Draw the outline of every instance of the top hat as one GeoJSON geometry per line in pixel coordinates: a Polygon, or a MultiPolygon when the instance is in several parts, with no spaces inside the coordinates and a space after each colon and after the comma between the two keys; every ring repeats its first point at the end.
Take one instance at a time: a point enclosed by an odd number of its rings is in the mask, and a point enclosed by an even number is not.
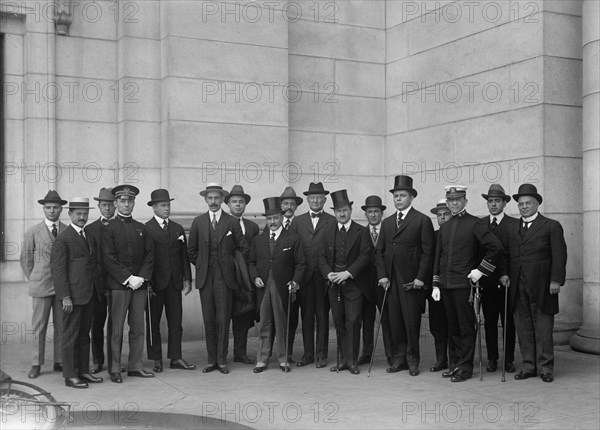
{"type": "Polygon", "coordinates": [[[392,194],[396,191],[402,190],[406,190],[410,192],[414,196],[412,197],[417,197],[417,191],[413,187],[413,178],[405,175],[399,175],[395,177],[394,188],[389,190],[392,194]]]}
{"type": "Polygon", "coordinates": [[[94,197],[94,200],[99,201],[114,201],[115,197],[112,192],[112,188],[104,188],[104,187],[100,189],[98,197],[94,197]]]}
{"type": "Polygon", "coordinates": [[[227,190],[226,192],[219,183],[214,182],[212,183],[208,183],[205,190],[201,191],[199,193],[202,197],[206,197],[207,194],[211,192],[217,192],[221,193],[222,197],[226,198],[228,194],[227,190]]]}
{"type": "Polygon", "coordinates": [[[250,202],[251,198],[249,195],[244,193],[244,188],[240,185],[234,185],[230,192],[229,193],[224,199],[225,204],[228,204],[229,200],[232,196],[240,196],[244,197],[246,205],[250,202]]]}
{"type": "Polygon", "coordinates": [[[303,193],[304,195],[319,194],[328,195],[329,191],[324,190],[323,184],[321,182],[315,183],[311,182],[309,185],[309,190],[303,193]]]}
{"type": "Polygon", "coordinates": [[[78,209],[95,209],[92,207],[90,207],[89,202],[89,198],[85,197],[75,197],[71,199],[71,200],[68,204],[67,208],[71,210],[78,209]]]}
{"type": "Polygon", "coordinates": [[[382,204],[382,200],[379,196],[373,195],[367,197],[365,201],[365,205],[361,206],[361,209],[364,211],[371,207],[376,207],[380,208],[382,212],[385,211],[386,207],[382,204]]]}
{"type": "Polygon", "coordinates": [[[68,201],[63,200],[55,190],[50,190],[44,198],[45,199],[38,200],[38,203],[44,205],[47,203],[58,203],[62,206],[68,203],[66,202],[68,201]]]}
{"type": "Polygon", "coordinates": [[[287,186],[284,190],[284,191],[280,197],[282,201],[286,199],[293,199],[295,200],[297,205],[301,205],[303,203],[303,199],[301,197],[297,197],[295,191],[291,186],[287,186]]]}
{"type": "Polygon", "coordinates": [[[331,193],[331,197],[333,204],[332,210],[333,209],[338,209],[347,206],[352,206],[353,202],[349,201],[348,195],[347,194],[347,190],[343,189],[331,193]]]}
{"type": "Polygon", "coordinates": [[[531,196],[537,199],[540,205],[541,204],[543,200],[541,195],[537,193],[537,188],[532,184],[526,183],[519,186],[518,193],[513,195],[513,199],[518,202],[519,197],[524,196],[531,196]]]}
{"type": "Polygon", "coordinates": [[[263,199],[263,202],[265,212],[261,215],[265,216],[269,216],[277,214],[281,214],[284,212],[281,208],[281,201],[280,197],[271,197],[263,199]]]}
{"type": "Polygon", "coordinates": [[[458,199],[456,198],[466,197],[466,192],[467,188],[466,186],[458,185],[449,185],[445,187],[446,193],[446,199],[458,199]]]}
{"type": "Polygon", "coordinates": [[[165,202],[175,200],[171,198],[170,197],[168,190],[164,189],[158,189],[151,192],[151,199],[147,204],[148,206],[152,206],[157,203],[161,202],[165,202]]]}
{"type": "Polygon", "coordinates": [[[438,210],[444,208],[449,210],[448,206],[447,205],[446,199],[440,199],[437,204],[436,207],[432,208],[430,211],[432,214],[437,215],[438,210]]]}
{"type": "Polygon", "coordinates": [[[122,198],[127,199],[132,199],[139,194],[140,190],[136,187],[128,184],[122,184],[124,185],[119,185],[113,188],[111,192],[114,195],[116,199],[122,198]]]}
{"type": "Polygon", "coordinates": [[[492,184],[489,188],[488,194],[482,194],[482,196],[486,201],[490,197],[498,197],[502,198],[505,202],[509,202],[510,200],[510,196],[506,195],[504,190],[502,186],[498,184],[492,184]]]}

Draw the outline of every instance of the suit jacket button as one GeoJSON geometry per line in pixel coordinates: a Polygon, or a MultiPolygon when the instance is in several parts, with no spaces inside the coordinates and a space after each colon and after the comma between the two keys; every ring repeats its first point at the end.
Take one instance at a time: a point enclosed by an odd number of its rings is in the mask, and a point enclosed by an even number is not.
{"type": "Polygon", "coordinates": [[[396,243],[395,242],[392,243],[395,247],[396,243]]]}

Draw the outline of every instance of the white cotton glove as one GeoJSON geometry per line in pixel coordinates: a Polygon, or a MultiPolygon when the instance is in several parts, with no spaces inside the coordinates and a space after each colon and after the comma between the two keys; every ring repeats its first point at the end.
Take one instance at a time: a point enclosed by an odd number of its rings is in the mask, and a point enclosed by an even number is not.
{"type": "Polygon", "coordinates": [[[144,278],[143,278],[136,276],[132,276],[130,280],[129,281],[130,288],[131,288],[134,290],[136,290],[142,286],[144,282],[144,278]]]}
{"type": "Polygon", "coordinates": [[[433,287],[432,293],[431,296],[433,299],[433,300],[437,302],[440,301],[441,297],[441,293],[439,288],[437,287],[433,287]]]}
{"type": "Polygon", "coordinates": [[[479,270],[477,269],[473,269],[469,274],[467,277],[471,280],[472,283],[477,283],[479,280],[483,275],[483,273],[479,270]]]}

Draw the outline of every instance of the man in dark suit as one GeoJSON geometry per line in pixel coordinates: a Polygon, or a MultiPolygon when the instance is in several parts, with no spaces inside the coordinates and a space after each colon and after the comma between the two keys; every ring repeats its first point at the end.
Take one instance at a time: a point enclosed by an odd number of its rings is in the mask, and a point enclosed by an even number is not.
{"type": "Polygon", "coordinates": [[[417,194],[411,177],[403,175],[395,176],[395,185],[391,191],[397,212],[383,221],[377,249],[377,257],[379,284],[386,289],[391,288],[388,294],[388,305],[387,309],[392,333],[392,345],[394,356],[393,364],[385,371],[393,373],[408,369],[411,376],[417,376],[419,372],[420,351],[419,346],[419,337],[421,317],[425,310],[427,282],[431,279],[434,247],[434,230],[430,218],[412,207],[412,203],[417,194]]]}
{"type": "MultiPolygon", "coordinates": [[[[448,325],[443,297],[438,301],[435,300],[428,294],[429,318],[430,331],[434,339],[436,358],[436,363],[430,368],[430,372],[438,372],[449,367],[452,368],[456,367],[456,351],[449,335],[448,325]]],[[[451,218],[451,213],[448,207],[445,199],[441,199],[434,208],[429,211],[436,216],[437,222],[439,227],[451,218]]],[[[437,238],[440,230],[435,231],[435,241],[437,244],[437,238]]]]}
{"type": "Polygon", "coordinates": [[[368,267],[370,259],[372,245],[367,229],[351,220],[353,202],[349,201],[346,189],[331,193],[335,216],[337,223],[328,225],[325,229],[319,253],[319,268],[327,283],[328,294],[337,334],[341,358],[338,365],[331,367],[331,371],[349,370],[354,375],[359,375],[358,358],[360,347],[360,331],[362,319],[363,295],[372,296],[374,287],[367,284],[368,267]]]}
{"type": "Polygon", "coordinates": [[[300,241],[296,235],[282,227],[283,218],[280,198],[272,197],[263,200],[265,211],[263,215],[267,221],[267,229],[252,242],[248,259],[250,274],[257,288],[257,306],[259,310],[259,331],[260,343],[254,373],[261,373],[266,369],[271,352],[272,333],[275,332],[277,358],[281,371],[290,372],[289,362],[286,358],[286,320],[289,303],[293,300],[303,276],[304,266],[304,256],[300,241]]]}
{"type": "Polygon", "coordinates": [[[94,303],[92,298],[94,294],[93,273],[93,264],[92,260],[98,257],[90,246],[83,227],[87,223],[90,206],[88,198],[77,197],[72,199],[68,206],[71,225],[58,236],[52,248],[50,263],[51,271],[57,297],[61,302],[64,313],[64,328],[62,336],[63,376],[65,380],[65,385],[74,388],[87,388],[89,383],[101,383],[103,378],[92,376],[89,371],[90,335],[94,303]]]}
{"type": "MultiPolygon", "coordinates": [[[[93,198],[98,202],[97,206],[101,214],[100,218],[86,226],[85,230],[88,235],[90,245],[95,251],[99,258],[95,259],[93,271],[94,287],[94,294],[92,295],[93,307],[93,313],[91,334],[92,356],[94,366],[91,371],[92,375],[101,372],[105,363],[104,344],[105,337],[104,328],[108,312],[108,292],[106,289],[106,279],[107,275],[102,260],[102,236],[103,226],[108,224],[114,217],[116,208],[114,204],[114,196],[111,191],[111,188],[101,188],[99,192],[99,196],[93,198]]],[[[106,356],[109,362],[111,358],[110,347],[110,336],[108,336],[107,343],[107,352],[106,356]]],[[[110,334],[110,322],[107,330],[110,334]]]]}
{"type": "Polygon", "coordinates": [[[319,183],[310,183],[308,191],[303,193],[307,198],[309,205],[309,211],[295,218],[296,231],[303,245],[306,267],[300,293],[300,304],[302,323],[304,354],[295,365],[302,367],[314,362],[316,352],[316,368],[324,368],[327,364],[329,325],[329,304],[325,282],[318,268],[319,249],[323,241],[323,234],[327,225],[336,225],[335,217],[323,211],[324,206],[329,192],[324,189],[323,184],[319,183]],[[315,346],[315,319],[317,333],[315,346]]]}
{"type": "Polygon", "coordinates": [[[223,374],[228,374],[227,359],[228,341],[232,307],[233,291],[237,288],[234,261],[236,249],[246,256],[249,248],[244,236],[239,223],[230,215],[223,212],[221,208],[224,199],[228,194],[219,183],[209,183],[205,190],[201,191],[200,195],[205,198],[209,211],[195,218],[192,224],[189,238],[188,251],[189,259],[196,268],[196,287],[199,291],[205,328],[208,366],[203,369],[204,374],[218,369],[223,374]]]}
{"type": "Polygon", "coordinates": [[[50,260],[51,250],[57,236],[68,227],[59,220],[62,208],[67,202],[61,199],[56,191],[50,189],[45,198],[37,201],[43,206],[45,220],[26,230],[20,260],[21,268],[28,282],[28,292],[32,299],[33,308],[32,323],[34,338],[32,354],[32,366],[28,374],[29,379],[37,378],[45,361],[46,334],[51,311],[54,328],[54,371],[63,371],[61,338],[63,321],[63,312],[61,303],[56,296],[50,268],[50,260]]]}
{"type": "Polygon", "coordinates": [[[554,365],[553,338],[554,315],[560,310],[558,296],[561,286],[565,284],[566,272],[567,250],[562,226],[559,222],[545,217],[538,212],[539,205],[544,201],[533,184],[523,184],[513,197],[518,203],[521,220],[511,225],[508,230],[510,287],[510,299],[513,307],[520,348],[523,359],[523,368],[514,378],[518,380],[534,377],[539,373],[543,382],[552,382],[554,365]]]}
{"type": "MultiPolygon", "coordinates": [[[[506,287],[500,284],[501,269],[497,269],[491,276],[482,278],[479,284],[483,287],[481,295],[481,302],[485,323],[485,334],[488,363],[486,369],[489,373],[496,371],[499,357],[498,342],[498,320],[500,316],[503,327],[503,333],[506,338],[506,349],[504,353],[504,362],[505,370],[510,373],[515,372],[514,360],[515,340],[515,329],[512,308],[508,303],[506,317],[504,311],[506,287]],[[505,318],[507,323],[504,328],[505,318]]],[[[508,237],[507,233],[511,225],[518,221],[504,213],[504,209],[510,198],[505,192],[502,186],[498,184],[492,184],[489,189],[488,194],[481,194],[486,201],[490,215],[482,218],[482,221],[493,234],[502,242],[505,253],[508,249],[508,237]]]]}
{"type": "Polygon", "coordinates": [[[453,217],[441,225],[436,246],[432,298],[438,302],[443,295],[450,335],[457,352],[457,367],[442,373],[442,377],[451,378],[451,382],[463,382],[471,378],[473,370],[473,363],[475,348],[475,313],[472,306],[472,285],[476,284],[482,276],[490,276],[500,261],[504,251],[501,243],[478,218],[466,212],[466,186],[446,186],[446,200],[453,217]]]}
{"type": "Polygon", "coordinates": [[[168,346],[167,357],[171,360],[170,368],[174,369],[193,370],[197,366],[187,363],[182,357],[182,349],[181,342],[183,330],[182,325],[182,289],[185,296],[191,292],[191,270],[187,252],[187,243],[184,229],[181,225],[170,219],[171,200],[168,190],[158,189],[151,192],[151,199],[147,204],[152,207],[155,216],[146,223],[148,232],[154,243],[154,263],[151,281],[152,293],[149,308],[146,309],[146,341],[148,358],[154,361],[154,371],[158,373],[163,372],[162,351],[162,341],[160,331],[160,323],[164,309],[166,316],[168,328],[168,346]]]}
{"type": "Polygon", "coordinates": [[[139,193],[139,189],[131,185],[120,185],[112,189],[117,211],[117,218],[104,227],[102,234],[103,263],[107,273],[107,286],[109,293],[111,332],[111,343],[110,380],[115,383],[122,383],[121,358],[124,323],[127,316],[129,328],[129,353],[127,375],[145,378],[154,377],[154,373],[143,370],[144,325],[144,313],[148,297],[148,281],[152,278],[154,262],[154,243],[145,225],[132,218],[132,214],[135,204],[135,198],[139,193]]]}
{"type": "Polygon", "coordinates": [[[365,213],[368,222],[367,226],[372,243],[367,283],[368,287],[363,295],[362,327],[363,337],[363,347],[362,354],[358,361],[359,365],[370,363],[371,356],[373,352],[375,323],[377,309],[379,309],[381,322],[381,328],[385,353],[389,366],[393,364],[391,348],[391,329],[387,312],[382,312],[383,299],[385,290],[378,285],[377,267],[375,256],[375,248],[379,240],[381,229],[381,224],[386,207],[379,196],[372,195],[366,198],[365,203],[361,208],[365,213]]]}
{"type": "MultiPolygon", "coordinates": [[[[247,301],[248,298],[239,293],[239,289],[234,292],[232,314],[232,322],[234,361],[247,364],[254,364],[255,361],[247,356],[247,339],[248,331],[253,325],[254,317],[256,312],[254,301],[247,301]]],[[[230,193],[225,197],[224,202],[228,205],[230,214],[239,222],[240,227],[248,245],[259,233],[259,226],[254,222],[243,218],[247,204],[251,201],[251,197],[245,193],[243,187],[239,185],[234,185],[230,193]]]]}

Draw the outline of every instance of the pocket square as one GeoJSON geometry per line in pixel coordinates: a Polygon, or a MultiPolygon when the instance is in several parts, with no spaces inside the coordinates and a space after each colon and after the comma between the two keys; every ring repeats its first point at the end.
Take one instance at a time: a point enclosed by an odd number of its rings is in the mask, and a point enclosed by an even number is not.
{"type": "Polygon", "coordinates": [[[287,251],[291,249],[291,247],[287,247],[289,248],[285,248],[281,251],[283,252],[287,251]]]}
{"type": "Polygon", "coordinates": [[[182,235],[181,234],[178,238],[178,240],[184,242],[184,236],[182,235]]]}
{"type": "Polygon", "coordinates": [[[231,235],[233,233],[230,231],[228,231],[226,235],[227,236],[231,235]]]}

